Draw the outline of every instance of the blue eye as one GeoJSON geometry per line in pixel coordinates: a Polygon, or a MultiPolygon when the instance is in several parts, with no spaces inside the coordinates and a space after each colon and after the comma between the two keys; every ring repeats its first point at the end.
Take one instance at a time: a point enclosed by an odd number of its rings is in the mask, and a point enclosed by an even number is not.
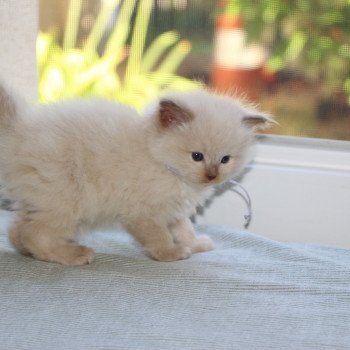
{"type": "Polygon", "coordinates": [[[230,158],[230,157],[231,156],[227,155],[225,156],[221,159],[221,163],[225,164],[229,162],[230,158]]]}
{"type": "Polygon", "coordinates": [[[203,154],[199,152],[192,152],[192,159],[197,162],[202,161],[204,158],[203,154]]]}

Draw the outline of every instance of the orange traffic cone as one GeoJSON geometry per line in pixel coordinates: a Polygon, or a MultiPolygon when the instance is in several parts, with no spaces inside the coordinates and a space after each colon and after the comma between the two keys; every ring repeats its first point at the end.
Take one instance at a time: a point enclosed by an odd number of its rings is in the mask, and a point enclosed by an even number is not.
{"type": "Polygon", "coordinates": [[[218,16],[216,22],[216,32],[214,40],[214,59],[212,74],[212,82],[213,87],[220,91],[233,91],[244,95],[253,100],[258,100],[261,93],[262,86],[261,71],[264,59],[264,53],[262,48],[258,45],[246,46],[246,35],[243,26],[243,22],[240,16],[232,16],[223,14],[218,16]]]}

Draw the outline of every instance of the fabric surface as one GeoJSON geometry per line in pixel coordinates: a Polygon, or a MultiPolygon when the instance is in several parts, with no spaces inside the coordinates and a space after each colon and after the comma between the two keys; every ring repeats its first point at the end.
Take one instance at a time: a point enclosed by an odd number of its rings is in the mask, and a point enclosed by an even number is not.
{"type": "Polygon", "coordinates": [[[6,350],[37,349],[152,349],[208,349],[212,350],[233,349],[350,349],[350,251],[325,247],[279,243],[245,232],[219,226],[197,226],[197,231],[211,235],[216,247],[214,251],[194,255],[188,260],[169,263],[156,262],[145,257],[139,245],[128,235],[122,232],[105,232],[92,234],[84,240],[98,252],[96,261],[92,265],[81,267],[65,267],[55,264],[42,262],[16,254],[7,242],[6,228],[7,218],[2,214],[0,240],[0,349],[6,350]]]}

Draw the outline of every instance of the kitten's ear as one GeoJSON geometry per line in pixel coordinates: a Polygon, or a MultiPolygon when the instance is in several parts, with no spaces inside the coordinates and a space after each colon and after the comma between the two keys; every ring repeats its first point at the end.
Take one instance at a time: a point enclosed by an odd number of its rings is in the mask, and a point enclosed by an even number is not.
{"type": "Polygon", "coordinates": [[[262,113],[251,113],[253,114],[248,114],[243,117],[242,120],[243,125],[251,129],[257,130],[258,129],[264,129],[269,127],[273,124],[277,124],[273,119],[272,117],[266,114],[262,113]]]}
{"type": "Polygon", "coordinates": [[[167,99],[160,100],[159,109],[159,120],[162,127],[166,128],[186,123],[193,119],[193,115],[188,111],[180,107],[172,101],[167,99]]]}

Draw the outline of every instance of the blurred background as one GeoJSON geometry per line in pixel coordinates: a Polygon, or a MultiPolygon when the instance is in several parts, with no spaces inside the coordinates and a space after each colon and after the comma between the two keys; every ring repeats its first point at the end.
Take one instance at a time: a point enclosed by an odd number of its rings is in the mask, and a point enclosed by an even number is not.
{"type": "Polygon", "coordinates": [[[40,0],[40,28],[37,40],[37,58],[40,75],[39,84],[39,99],[42,104],[76,96],[101,96],[129,104],[141,111],[146,104],[167,89],[187,90],[196,89],[203,85],[207,85],[217,90],[246,97],[258,104],[259,108],[274,115],[280,124],[267,132],[275,134],[346,140],[350,140],[350,0],[259,0],[40,0]]]}

